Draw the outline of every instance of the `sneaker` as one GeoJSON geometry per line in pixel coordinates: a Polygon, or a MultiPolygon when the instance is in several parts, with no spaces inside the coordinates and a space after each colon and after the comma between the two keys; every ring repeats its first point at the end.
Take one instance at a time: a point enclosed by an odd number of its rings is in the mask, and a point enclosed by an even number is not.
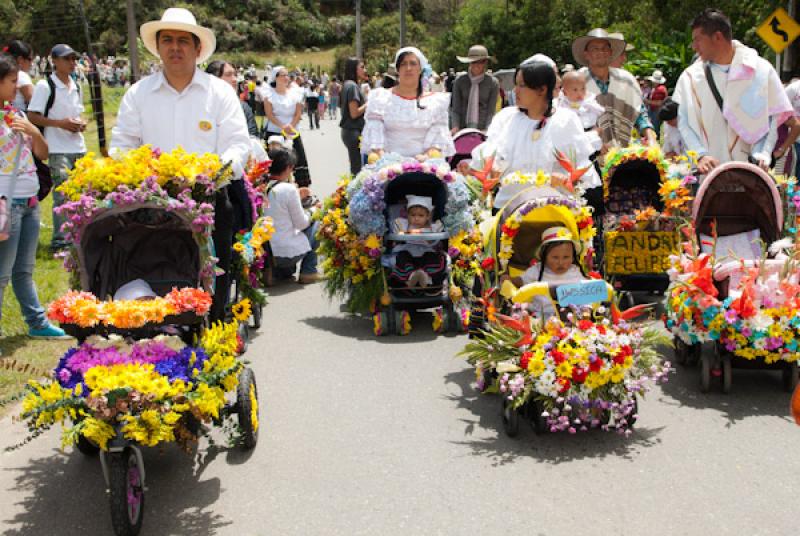
{"type": "Polygon", "coordinates": [[[64,332],[61,328],[52,325],[48,325],[44,327],[36,329],[30,329],[28,334],[30,338],[36,339],[59,340],[68,339],[72,338],[64,332]]]}
{"type": "Polygon", "coordinates": [[[312,284],[320,281],[321,277],[320,273],[313,273],[305,274],[301,273],[298,278],[298,283],[303,284],[312,284]]]}

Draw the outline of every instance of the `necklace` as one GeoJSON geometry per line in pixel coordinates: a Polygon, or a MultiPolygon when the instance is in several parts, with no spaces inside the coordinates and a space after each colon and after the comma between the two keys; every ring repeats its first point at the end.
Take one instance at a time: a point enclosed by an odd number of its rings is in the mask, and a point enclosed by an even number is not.
{"type": "Polygon", "coordinates": [[[544,117],[537,126],[534,131],[531,137],[531,138],[533,142],[537,142],[540,138],[542,133],[542,130],[546,124],[548,118],[544,117]]]}

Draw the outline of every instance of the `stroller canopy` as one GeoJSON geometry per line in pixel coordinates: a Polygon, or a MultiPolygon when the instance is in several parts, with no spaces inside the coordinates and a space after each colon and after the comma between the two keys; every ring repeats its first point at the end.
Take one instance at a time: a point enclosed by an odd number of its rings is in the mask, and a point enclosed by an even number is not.
{"type": "Polygon", "coordinates": [[[774,181],[765,171],[754,165],[742,162],[729,162],[714,169],[701,184],[693,204],[692,215],[698,233],[711,234],[711,222],[717,221],[717,235],[726,236],[758,229],[763,240],[768,243],[775,241],[780,237],[783,220],[783,210],[781,198],[774,181]]]}
{"type": "Polygon", "coordinates": [[[78,250],[79,271],[82,288],[103,299],[114,294],[119,287],[135,279],[144,279],[158,295],[165,295],[174,287],[197,287],[200,281],[201,262],[200,248],[192,231],[190,223],[163,207],[141,206],[131,206],[107,212],[86,226],[78,250]]]}
{"type": "MultiPolygon", "coordinates": [[[[510,201],[495,218],[493,233],[495,250],[500,247],[504,223],[516,214],[520,212],[520,223],[519,230],[513,239],[512,254],[509,260],[509,269],[524,270],[528,268],[535,257],[540,244],[542,234],[547,228],[555,226],[565,226],[577,240],[580,235],[576,217],[570,205],[574,205],[574,200],[549,187],[540,188],[534,187],[522,191],[510,201]]],[[[580,254],[581,258],[587,251],[583,251],[580,254]]]]}
{"type": "Polygon", "coordinates": [[[662,181],[662,175],[656,164],[645,158],[638,158],[625,161],[609,171],[606,178],[606,201],[614,191],[629,191],[635,188],[646,191],[649,201],[646,206],[652,206],[659,211],[663,211],[664,205],[659,193],[662,181]]]}

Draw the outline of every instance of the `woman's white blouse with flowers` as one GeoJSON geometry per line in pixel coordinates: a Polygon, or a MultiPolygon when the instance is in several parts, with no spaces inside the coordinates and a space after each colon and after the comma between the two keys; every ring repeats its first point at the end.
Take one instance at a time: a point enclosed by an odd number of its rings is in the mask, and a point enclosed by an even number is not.
{"type": "Polygon", "coordinates": [[[445,157],[453,155],[455,150],[449,128],[448,119],[450,99],[450,93],[432,93],[422,96],[419,102],[422,108],[418,108],[416,99],[404,98],[394,94],[391,89],[380,88],[370,91],[365,117],[366,122],[362,135],[362,151],[369,152],[379,149],[409,157],[421,154],[432,148],[439,149],[445,157]]]}

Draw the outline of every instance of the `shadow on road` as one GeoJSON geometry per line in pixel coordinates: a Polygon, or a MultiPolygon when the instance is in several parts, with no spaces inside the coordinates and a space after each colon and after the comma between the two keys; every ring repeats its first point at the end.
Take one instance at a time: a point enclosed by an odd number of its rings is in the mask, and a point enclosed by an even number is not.
{"type": "MultiPolygon", "coordinates": [[[[8,467],[3,470],[15,473],[15,494],[25,497],[15,505],[23,510],[12,518],[3,520],[4,529],[3,534],[7,536],[35,535],[84,536],[88,534],[111,534],[112,530],[108,499],[99,460],[86,457],[76,451],[64,453],[54,449],[52,456],[29,460],[24,467],[8,467]]],[[[200,480],[202,470],[195,470],[192,457],[175,448],[168,448],[161,452],[156,449],[147,449],[144,453],[148,490],[145,497],[145,508],[142,532],[146,534],[168,534],[194,536],[217,534],[219,529],[233,523],[213,511],[213,506],[220,496],[220,480],[216,478],[200,480]]]]}
{"type": "Polygon", "coordinates": [[[565,433],[551,433],[536,435],[523,419],[518,437],[512,439],[506,435],[502,425],[499,394],[486,395],[479,393],[473,385],[475,379],[473,369],[466,369],[455,373],[448,374],[445,378],[446,383],[459,385],[463,396],[451,395],[447,397],[461,409],[465,409],[475,414],[475,419],[461,419],[465,424],[464,434],[467,440],[453,442],[469,449],[472,455],[489,457],[495,466],[514,463],[519,456],[532,457],[544,463],[554,464],[579,459],[602,459],[608,456],[634,460],[641,449],[659,444],[660,428],[637,427],[629,439],[612,432],[593,431],[572,435],[565,433]],[[480,428],[497,431],[497,437],[492,439],[469,439],[475,432],[476,428],[480,428]]]}
{"type": "MultiPolygon", "coordinates": [[[[756,416],[772,416],[783,417],[790,423],[789,412],[790,394],[782,390],[781,371],[733,369],[732,386],[730,394],[721,393],[721,381],[712,381],[711,391],[707,393],[700,392],[700,373],[699,366],[684,366],[676,365],[677,372],[670,375],[670,380],[661,387],[664,403],[700,409],[708,408],[719,411],[728,421],[728,427],[745,418],[756,416]]],[[[711,347],[706,345],[704,353],[713,351],[711,347]]]]}
{"type": "Polygon", "coordinates": [[[371,316],[364,315],[328,316],[309,317],[300,321],[313,328],[334,334],[359,340],[367,340],[385,344],[393,344],[404,343],[410,340],[427,342],[435,340],[441,337],[452,337],[459,336],[459,334],[437,334],[433,331],[432,324],[433,320],[430,312],[420,311],[411,314],[412,332],[406,336],[391,335],[379,337],[373,334],[373,322],[371,316]]]}

